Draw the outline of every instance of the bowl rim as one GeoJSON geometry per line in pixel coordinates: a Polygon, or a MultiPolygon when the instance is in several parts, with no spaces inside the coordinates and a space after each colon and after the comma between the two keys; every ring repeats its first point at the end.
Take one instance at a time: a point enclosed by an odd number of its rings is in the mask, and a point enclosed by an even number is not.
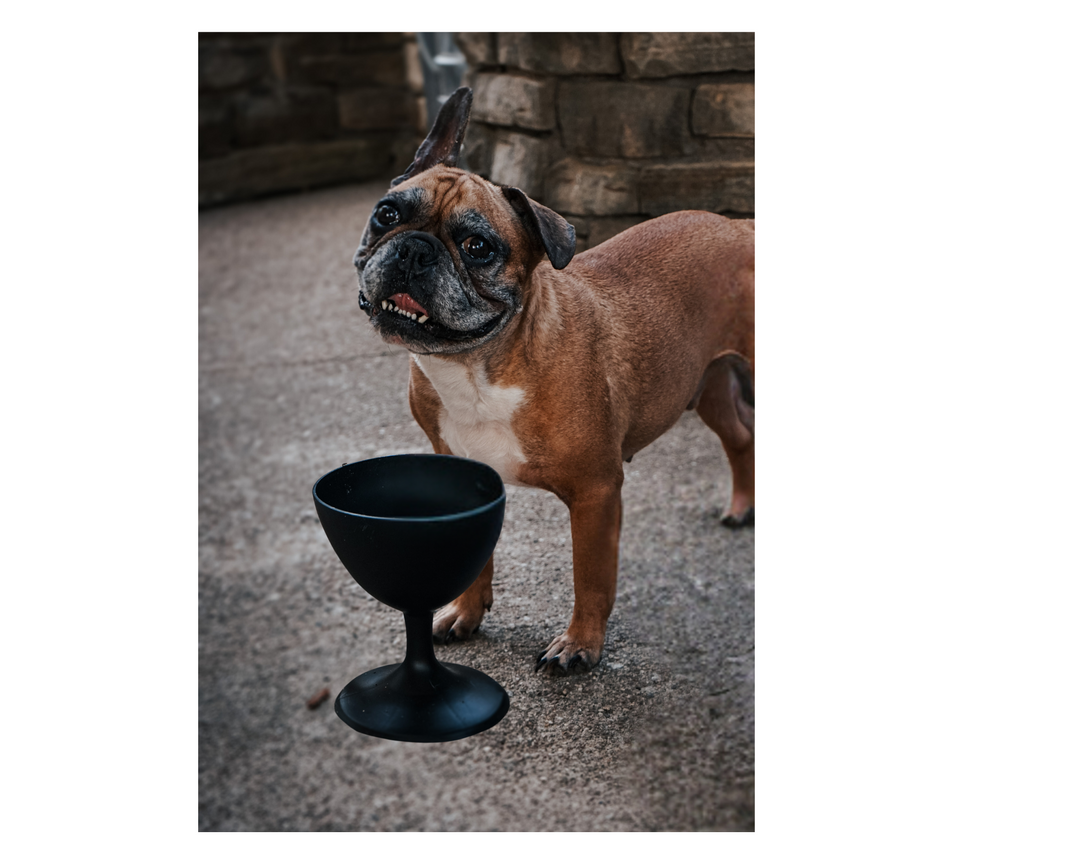
{"type": "Polygon", "coordinates": [[[486,463],[450,454],[424,453],[398,453],[358,460],[343,464],[327,472],[316,480],[312,488],[312,494],[317,503],[331,511],[357,518],[388,522],[438,522],[460,520],[478,515],[505,502],[506,498],[505,482],[495,469],[486,463]],[[333,506],[320,497],[317,491],[319,484],[325,479],[338,472],[355,465],[376,461],[395,460],[401,458],[432,460],[451,460],[476,464],[490,471],[499,482],[500,494],[495,499],[478,507],[441,516],[419,517],[402,516],[398,517],[358,513],[333,506]]]}

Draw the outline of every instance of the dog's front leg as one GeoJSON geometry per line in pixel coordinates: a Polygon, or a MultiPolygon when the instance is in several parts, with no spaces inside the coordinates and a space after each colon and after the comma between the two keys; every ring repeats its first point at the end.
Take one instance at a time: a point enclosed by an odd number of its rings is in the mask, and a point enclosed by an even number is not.
{"type": "Polygon", "coordinates": [[[465,592],[453,601],[436,612],[433,623],[433,637],[436,642],[443,643],[466,639],[478,630],[485,613],[491,609],[493,601],[493,555],[488,560],[479,576],[465,592]]]}
{"type": "Polygon", "coordinates": [[[573,557],[574,605],[570,623],[566,631],[551,642],[544,653],[538,657],[536,668],[565,673],[574,669],[589,670],[598,663],[602,652],[608,618],[614,605],[618,565],[618,549],[622,510],[620,477],[617,483],[591,487],[566,499],[570,510],[573,557]]]}

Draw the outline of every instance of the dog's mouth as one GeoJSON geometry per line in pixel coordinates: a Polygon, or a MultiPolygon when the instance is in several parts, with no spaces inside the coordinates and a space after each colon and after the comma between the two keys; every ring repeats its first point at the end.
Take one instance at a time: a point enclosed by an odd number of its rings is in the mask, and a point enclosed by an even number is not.
{"type": "Polygon", "coordinates": [[[397,293],[380,303],[383,310],[413,320],[422,325],[431,319],[426,309],[407,293],[397,293]]]}
{"type": "Polygon", "coordinates": [[[434,319],[427,309],[408,293],[402,292],[396,293],[374,305],[360,292],[359,303],[361,309],[368,313],[377,329],[404,337],[443,341],[466,342],[481,338],[491,333],[506,314],[498,313],[479,327],[466,331],[451,328],[434,319]]]}

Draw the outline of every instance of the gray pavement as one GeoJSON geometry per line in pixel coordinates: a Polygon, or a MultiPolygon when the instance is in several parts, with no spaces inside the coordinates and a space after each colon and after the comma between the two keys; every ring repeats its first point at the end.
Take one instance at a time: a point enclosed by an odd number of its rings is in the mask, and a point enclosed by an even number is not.
{"type": "Polygon", "coordinates": [[[573,599],[569,515],[554,495],[509,487],[505,524],[496,554],[495,605],[472,642],[435,647],[439,658],[484,670],[511,692],[511,711],[497,726],[476,736],[444,744],[400,743],[364,736],[349,729],[333,712],[332,698],[356,674],[402,659],[405,628],[400,614],[377,603],[352,581],[331,550],[314,513],[310,488],[320,475],[345,462],[392,453],[429,451],[428,441],[411,417],[406,400],[408,357],[375,337],[356,303],[357,284],[350,260],[372,206],[387,184],[381,181],[238,205],[199,214],[199,321],[199,828],[206,831],[709,831],[746,831],[754,828],[754,528],[733,532],[718,524],[730,477],[719,441],[692,412],[627,466],[619,588],[603,659],[591,673],[554,679],[533,673],[534,658],[568,622],[573,599]],[[313,710],[306,702],[325,687],[332,697],[313,710]]]}

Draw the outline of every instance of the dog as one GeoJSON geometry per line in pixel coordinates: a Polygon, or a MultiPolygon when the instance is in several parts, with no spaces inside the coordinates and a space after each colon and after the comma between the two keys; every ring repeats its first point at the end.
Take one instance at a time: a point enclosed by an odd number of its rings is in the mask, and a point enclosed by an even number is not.
{"type": "MultiPolygon", "coordinates": [[[[623,464],[671,427],[685,410],[695,410],[722,441],[733,477],[731,498],[720,521],[729,528],[752,524],[754,509],[754,223],[705,212],[683,211],[648,220],[576,256],[574,229],[565,219],[513,187],[498,185],[456,167],[473,99],[465,86],[448,98],[411,164],[374,208],[354,258],[360,285],[359,304],[383,340],[410,352],[409,406],[436,451],[482,461],[494,467],[506,483],[550,490],[569,507],[575,602],[568,627],[536,658],[536,671],[586,671],[599,663],[616,592],[623,464]]],[[[434,615],[433,638],[440,643],[470,637],[493,604],[493,558],[468,590],[434,615]]]]}

